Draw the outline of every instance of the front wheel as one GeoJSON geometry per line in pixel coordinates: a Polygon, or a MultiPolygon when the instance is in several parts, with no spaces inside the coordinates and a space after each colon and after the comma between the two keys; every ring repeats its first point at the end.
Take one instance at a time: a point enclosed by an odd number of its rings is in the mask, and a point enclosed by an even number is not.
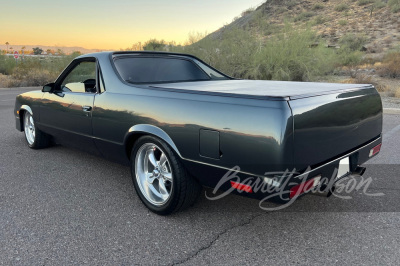
{"type": "Polygon", "coordinates": [[[27,142],[29,147],[33,149],[38,149],[48,147],[50,143],[50,136],[39,130],[35,124],[34,118],[33,117],[29,112],[25,112],[23,117],[23,121],[25,136],[27,142]]]}
{"type": "Polygon", "coordinates": [[[136,190],[142,202],[152,211],[158,214],[167,215],[173,212],[185,209],[193,204],[201,191],[201,187],[195,179],[187,173],[180,160],[166,143],[152,136],[143,136],[135,144],[132,150],[131,157],[131,170],[133,182],[136,190]]]}

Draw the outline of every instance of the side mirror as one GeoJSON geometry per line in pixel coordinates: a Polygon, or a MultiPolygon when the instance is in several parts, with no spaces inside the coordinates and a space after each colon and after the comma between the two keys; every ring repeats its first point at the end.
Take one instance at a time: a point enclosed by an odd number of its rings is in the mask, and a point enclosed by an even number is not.
{"type": "Polygon", "coordinates": [[[44,87],[43,85],[42,92],[50,92],[54,89],[54,85],[56,84],[52,83],[48,83],[50,84],[46,84],[44,87]]]}

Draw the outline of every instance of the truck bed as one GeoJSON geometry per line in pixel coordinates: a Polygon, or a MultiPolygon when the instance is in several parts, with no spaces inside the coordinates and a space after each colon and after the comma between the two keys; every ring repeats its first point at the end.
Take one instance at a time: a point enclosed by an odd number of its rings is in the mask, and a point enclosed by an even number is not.
{"type": "Polygon", "coordinates": [[[177,90],[184,92],[213,94],[221,96],[258,99],[269,101],[287,101],[293,118],[292,122],[293,144],[288,146],[292,148],[293,161],[285,163],[292,164],[297,169],[304,169],[309,166],[313,167],[334,159],[340,155],[345,154],[379,137],[382,130],[382,106],[379,94],[373,86],[362,84],[341,84],[273,81],[229,80],[223,81],[188,82],[155,85],[159,88],[177,90]]]}
{"type": "Polygon", "coordinates": [[[200,81],[192,82],[168,83],[153,85],[151,87],[162,89],[181,90],[187,92],[213,94],[222,94],[233,97],[254,98],[276,100],[291,100],[335,93],[348,92],[353,90],[368,89],[373,86],[366,84],[347,84],[304,82],[272,81],[244,80],[221,80],[219,81],[200,81]]]}

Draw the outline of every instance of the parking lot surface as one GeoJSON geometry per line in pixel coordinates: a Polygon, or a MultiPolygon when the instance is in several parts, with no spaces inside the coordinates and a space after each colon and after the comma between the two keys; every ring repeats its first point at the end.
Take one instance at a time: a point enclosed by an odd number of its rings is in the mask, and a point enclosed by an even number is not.
{"type": "Polygon", "coordinates": [[[15,96],[27,89],[0,90],[0,265],[79,265],[83,264],[122,265],[142,264],[147,265],[196,265],[211,264],[216,265],[281,264],[397,265],[400,260],[400,177],[400,115],[385,115],[383,143],[381,154],[370,161],[365,175],[373,180],[368,189],[369,194],[382,193],[378,196],[369,196],[359,190],[351,193],[352,199],[342,199],[334,196],[329,198],[310,196],[303,197],[282,211],[267,212],[260,209],[257,200],[232,195],[216,201],[207,200],[204,194],[194,206],[186,211],[167,217],[155,215],[144,207],[135,193],[128,168],[76,150],[61,146],[56,146],[42,150],[28,149],[23,133],[16,131],[13,113],[15,96]]]}

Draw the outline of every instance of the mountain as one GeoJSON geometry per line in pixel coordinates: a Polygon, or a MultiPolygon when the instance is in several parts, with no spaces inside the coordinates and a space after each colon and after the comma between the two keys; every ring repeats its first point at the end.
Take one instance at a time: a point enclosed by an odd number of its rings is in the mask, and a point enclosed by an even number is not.
{"type": "Polygon", "coordinates": [[[316,0],[312,1],[290,0],[269,0],[264,3],[254,10],[250,9],[242,13],[242,16],[235,18],[233,22],[208,35],[207,38],[216,39],[222,39],[225,32],[236,27],[248,30],[263,39],[275,33],[281,33],[284,28],[285,23],[289,23],[296,27],[302,28],[309,27],[314,30],[325,40],[328,45],[337,46],[341,38],[346,35],[353,34],[365,38],[365,43],[364,48],[367,53],[381,53],[395,47],[399,47],[400,43],[400,11],[400,1],[362,0],[316,0]],[[392,5],[398,1],[397,6],[392,5]]]}
{"type": "MultiPolygon", "coordinates": [[[[14,48],[11,50],[15,50],[19,51],[24,47],[25,47],[24,51],[32,51],[33,48],[38,47],[42,49],[43,51],[47,51],[49,49],[55,51],[59,49],[63,51],[64,53],[69,54],[70,54],[77,51],[83,53],[81,54],[85,54],[92,53],[102,51],[102,49],[89,49],[81,47],[76,46],[72,47],[62,46],[55,46],[35,45],[17,45],[11,44],[10,43],[9,48],[14,48]]],[[[0,50],[6,50],[7,48],[8,47],[4,44],[0,44],[0,50]]]]}

